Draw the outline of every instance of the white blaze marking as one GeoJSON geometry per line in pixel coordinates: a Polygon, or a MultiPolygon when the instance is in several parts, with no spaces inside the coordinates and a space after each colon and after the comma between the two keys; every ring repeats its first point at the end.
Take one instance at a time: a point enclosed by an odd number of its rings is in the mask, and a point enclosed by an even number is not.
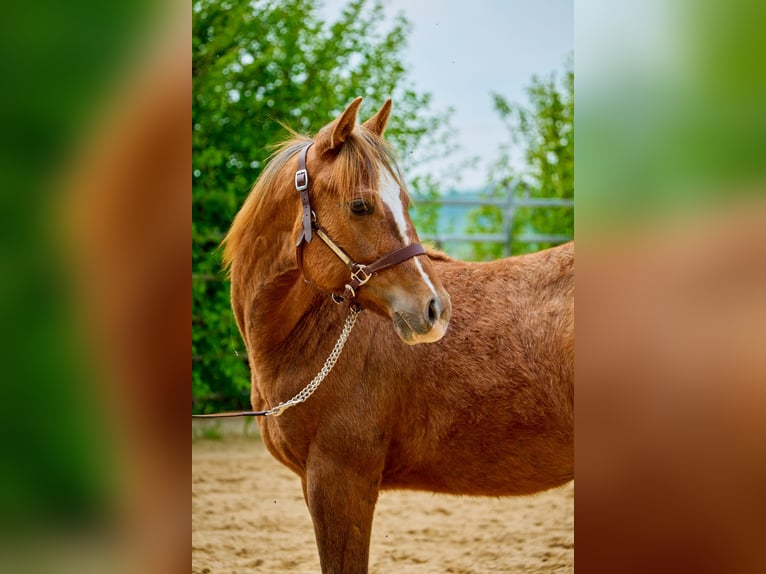
{"type": "Polygon", "coordinates": [[[400,189],[396,182],[389,172],[384,166],[379,166],[380,173],[379,192],[383,201],[388,207],[393,215],[397,225],[401,238],[406,246],[411,243],[407,233],[407,221],[404,211],[404,207],[400,195],[400,189]]]}
{"type": "MultiPolygon", "coordinates": [[[[400,236],[406,247],[411,243],[407,231],[407,219],[405,215],[404,205],[401,199],[401,191],[395,180],[386,167],[380,165],[379,170],[380,174],[379,191],[381,197],[383,201],[389,208],[397,224],[400,236]]],[[[425,283],[436,297],[436,290],[432,282],[426,273],[416,256],[413,260],[425,283]]]]}
{"type": "Polygon", "coordinates": [[[424,271],[419,260],[417,258],[413,258],[414,262],[423,278],[425,282],[435,296],[436,296],[436,291],[434,286],[427,274],[424,271]]]}

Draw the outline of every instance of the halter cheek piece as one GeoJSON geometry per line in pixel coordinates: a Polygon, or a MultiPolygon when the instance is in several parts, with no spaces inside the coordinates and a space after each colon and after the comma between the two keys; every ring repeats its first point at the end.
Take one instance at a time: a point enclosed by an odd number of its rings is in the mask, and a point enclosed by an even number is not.
{"type": "Polygon", "coordinates": [[[299,270],[305,276],[302,265],[304,244],[312,241],[314,232],[350,270],[350,280],[345,286],[344,295],[332,294],[333,300],[337,303],[342,303],[347,297],[352,302],[356,297],[356,291],[365,284],[378,272],[407,260],[418,255],[425,254],[425,250],[420,243],[411,244],[391,252],[368,265],[355,262],[341,247],[330,238],[325,229],[318,224],[315,213],[311,209],[309,194],[309,179],[306,167],[306,159],[307,153],[313,142],[309,142],[301,150],[298,157],[298,169],[295,174],[295,187],[301,196],[302,210],[302,228],[296,244],[296,259],[299,270]]]}

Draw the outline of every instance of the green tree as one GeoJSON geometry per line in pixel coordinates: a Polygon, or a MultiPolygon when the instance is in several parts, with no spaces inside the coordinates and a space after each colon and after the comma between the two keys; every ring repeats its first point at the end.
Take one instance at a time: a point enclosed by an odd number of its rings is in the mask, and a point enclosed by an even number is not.
{"type": "MultiPolygon", "coordinates": [[[[323,22],[317,15],[316,3],[310,0],[200,0],[193,2],[192,74],[193,208],[192,266],[193,279],[192,350],[193,364],[192,395],[195,412],[226,408],[239,408],[248,404],[249,382],[246,354],[230,310],[228,282],[221,271],[219,243],[268,157],[271,145],[288,136],[279,121],[304,134],[320,128],[340,113],[351,100],[360,95],[365,96],[365,111],[370,115],[389,97],[393,97],[395,110],[385,136],[399,152],[401,166],[406,176],[408,169],[451,151],[449,113],[437,113],[430,109],[430,95],[416,92],[409,81],[401,58],[411,26],[401,14],[386,24],[382,0],[351,0],[334,23],[323,22]]],[[[420,195],[434,194],[435,179],[416,178],[408,182],[411,191],[420,195]]]]}
{"type": "MultiPolygon", "coordinates": [[[[510,141],[501,146],[499,158],[492,167],[489,178],[492,183],[492,190],[487,196],[495,198],[504,198],[512,192],[515,199],[574,199],[574,76],[571,57],[565,66],[563,77],[559,78],[555,73],[544,79],[534,76],[526,92],[529,99],[529,107],[510,103],[501,94],[493,93],[493,105],[510,133],[510,141]],[[523,168],[515,167],[511,160],[515,144],[523,150],[523,168]]],[[[511,234],[511,252],[515,254],[539,250],[556,244],[550,241],[524,242],[517,240],[522,235],[557,235],[573,237],[574,228],[574,209],[567,207],[515,207],[512,228],[504,231],[511,234]]],[[[469,228],[472,233],[503,233],[503,208],[493,205],[475,209],[468,213],[469,228]]],[[[498,244],[475,244],[473,255],[474,259],[492,259],[503,256],[503,246],[498,244]]]]}

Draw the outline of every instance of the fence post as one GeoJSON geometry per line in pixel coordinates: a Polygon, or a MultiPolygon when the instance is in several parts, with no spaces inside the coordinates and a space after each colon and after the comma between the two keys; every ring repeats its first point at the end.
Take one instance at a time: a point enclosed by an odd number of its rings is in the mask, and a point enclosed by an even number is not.
{"type": "Polygon", "coordinates": [[[508,258],[511,254],[513,235],[513,221],[515,212],[514,197],[514,188],[509,184],[504,186],[506,195],[505,200],[505,207],[503,215],[503,220],[502,231],[505,238],[503,245],[503,256],[508,258]]]}

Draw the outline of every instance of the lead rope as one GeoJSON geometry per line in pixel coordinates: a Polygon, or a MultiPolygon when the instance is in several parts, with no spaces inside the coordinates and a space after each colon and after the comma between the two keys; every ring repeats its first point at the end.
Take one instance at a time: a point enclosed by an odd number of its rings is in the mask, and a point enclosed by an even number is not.
{"type": "Polygon", "coordinates": [[[192,418],[217,418],[247,416],[279,416],[287,409],[305,401],[315,392],[322,382],[331,371],[339,358],[359,314],[362,308],[352,304],[349,308],[349,312],[340,335],[334,347],[327,358],[322,368],[310,382],[292,398],[285,402],[280,402],[277,406],[265,411],[248,411],[203,415],[192,415],[192,418]]]}

